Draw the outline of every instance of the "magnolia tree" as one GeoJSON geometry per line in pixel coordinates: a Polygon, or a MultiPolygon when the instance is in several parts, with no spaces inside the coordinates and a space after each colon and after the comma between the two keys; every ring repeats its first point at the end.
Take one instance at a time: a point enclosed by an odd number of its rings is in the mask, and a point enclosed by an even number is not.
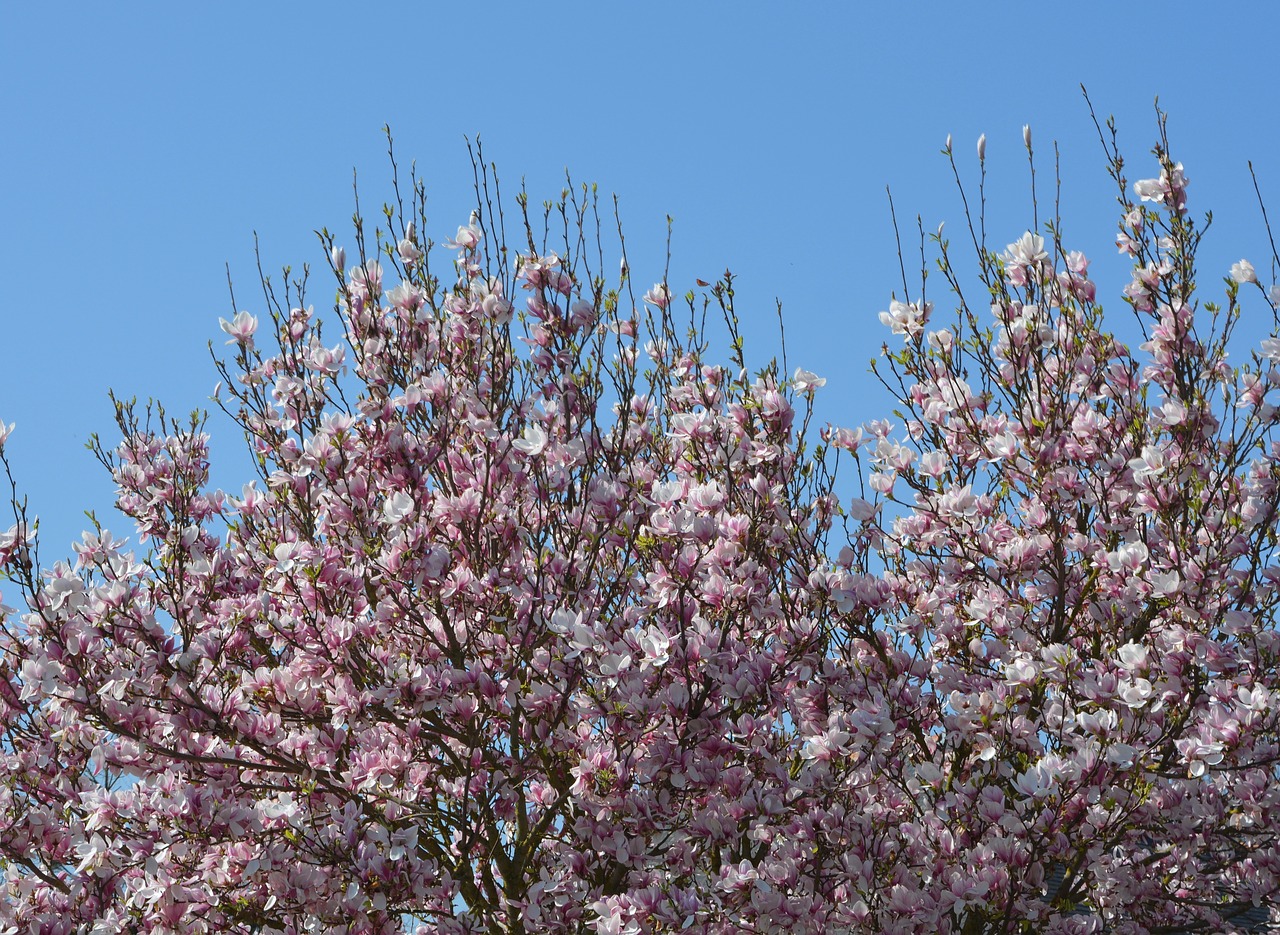
{"type": "Polygon", "coordinates": [[[7,610],[0,639],[0,930],[12,932],[692,933],[767,932],[1145,933],[1246,931],[1271,917],[1280,871],[1277,413],[1280,336],[1226,356],[1243,304],[1276,313],[1249,263],[1233,267],[1221,305],[1197,299],[1194,260],[1203,230],[1186,209],[1187,177],[1168,151],[1162,127],[1151,178],[1129,185],[1112,134],[1100,133],[1120,195],[1119,248],[1134,264],[1124,295],[1142,333],[1137,351],[1108,331],[1084,257],[1063,240],[1057,218],[990,251],[981,212],[971,222],[978,277],[960,275],[941,236],[935,246],[954,312],[943,321],[923,294],[894,301],[882,317],[893,334],[879,373],[900,400],[898,421],[808,433],[816,375],[745,366],[730,279],[677,300],[664,281],[637,295],[620,238],[603,245],[594,191],[571,190],[540,213],[519,197],[524,234],[510,247],[496,181],[479,162],[476,212],[455,236],[447,277],[427,240],[421,184],[386,208],[386,229],[368,238],[358,216],[350,255],[324,232],[337,299],[328,321],[305,304],[302,281],[266,287],[267,308],[223,322],[232,346],[218,402],[243,427],[258,476],[233,495],[210,489],[204,427],[118,404],[121,444],[99,449],[145,555],[97,527],[75,546],[76,561],[41,568],[24,506],[0,544],[0,563],[25,609],[7,610]],[[862,496],[836,496],[836,466],[853,456],[862,496]],[[729,352],[715,354],[707,316],[727,321],[729,352]]]}

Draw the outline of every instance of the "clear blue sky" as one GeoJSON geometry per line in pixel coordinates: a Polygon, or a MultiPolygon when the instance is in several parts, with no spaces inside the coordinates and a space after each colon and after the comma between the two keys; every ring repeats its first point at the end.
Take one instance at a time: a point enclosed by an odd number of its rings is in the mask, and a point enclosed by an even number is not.
{"type": "MultiPolygon", "coordinates": [[[[0,419],[19,425],[8,447],[19,481],[42,520],[43,560],[66,555],[92,507],[117,535],[133,532],[111,509],[112,485],[83,446],[92,431],[113,438],[108,393],[159,397],[173,413],[205,406],[217,378],[204,347],[230,312],[223,265],[229,262],[242,308],[259,313],[251,246],[257,230],[268,269],[322,259],[312,229],[341,230],[351,215],[351,171],[359,169],[364,204],[375,208],[389,192],[382,124],[392,125],[399,155],[428,179],[434,239],[448,238],[469,211],[470,170],[463,137],[478,134],[509,183],[524,176],[535,199],[557,194],[565,169],[620,196],[634,275],[642,282],[660,278],[667,213],[674,217],[672,289],[734,269],[751,353],[759,360],[777,351],[774,298],[785,303],[789,360],[828,377],[821,415],[851,425],[882,415],[892,406],[864,373],[885,335],[877,319],[899,279],[884,191],[891,184],[901,217],[960,226],[960,206],[939,148],[950,132],[970,182],[975,176],[974,140],[987,133],[993,243],[1012,241],[1030,223],[1021,125],[1033,126],[1044,180],[1051,176],[1050,141],[1061,142],[1067,236],[1114,285],[1124,273],[1113,247],[1113,194],[1079,87],[1084,82],[1101,114],[1115,113],[1134,179],[1149,174],[1155,96],[1169,112],[1174,154],[1187,165],[1194,208],[1216,212],[1200,281],[1212,288],[1241,255],[1266,270],[1264,233],[1245,164],[1250,157],[1280,216],[1280,136],[1274,54],[1280,7],[1263,2],[1211,9],[1211,4],[750,3],[676,3],[203,3],[10,3],[0,37],[0,85],[4,93],[0,245],[9,280],[0,333],[0,419]]],[[[214,418],[215,483],[236,491],[243,480],[237,429],[214,418]]]]}

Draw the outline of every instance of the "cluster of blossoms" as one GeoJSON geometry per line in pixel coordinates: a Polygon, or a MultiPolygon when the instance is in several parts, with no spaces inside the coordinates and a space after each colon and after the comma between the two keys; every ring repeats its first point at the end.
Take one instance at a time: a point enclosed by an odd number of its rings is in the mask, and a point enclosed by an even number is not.
{"type": "MultiPolygon", "coordinates": [[[[243,311],[229,320],[222,406],[245,430],[259,474],[236,495],[209,489],[208,440],[199,419],[183,424],[118,407],[122,444],[100,452],[147,555],[99,529],[84,535],[74,562],[38,569],[24,521],[0,537],[0,565],[27,607],[0,611],[0,929],[14,932],[695,933],[1119,932],[1241,931],[1280,890],[1280,669],[1276,386],[1280,384],[1280,336],[1238,370],[1225,365],[1226,343],[1253,267],[1233,268],[1227,306],[1204,328],[1189,274],[1198,232],[1185,211],[1185,177],[1160,149],[1161,177],[1123,190],[1122,250],[1135,260],[1128,298],[1147,336],[1137,355],[1104,328],[1085,256],[1031,231],[979,262],[994,302],[937,328],[930,301],[895,301],[882,320],[903,342],[886,363],[906,424],[824,429],[814,451],[805,442],[819,375],[715,362],[664,281],[635,298],[626,261],[610,289],[582,239],[539,243],[526,219],[526,248],[490,245],[494,221],[480,210],[453,237],[454,283],[433,275],[421,207],[357,259],[326,237],[343,337],[334,343],[298,289],[260,318],[243,311]],[[838,456],[866,465],[864,496],[841,501],[834,489],[838,456]]],[[[721,310],[739,349],[731,278],[701,298],[721,310]]],[[[560,206],[583,229],[586,206],[560,206]]]]}

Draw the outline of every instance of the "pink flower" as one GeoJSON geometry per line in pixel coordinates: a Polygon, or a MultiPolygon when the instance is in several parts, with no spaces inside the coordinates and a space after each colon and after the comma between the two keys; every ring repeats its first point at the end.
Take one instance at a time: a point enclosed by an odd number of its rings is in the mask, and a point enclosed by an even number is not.
{"type": "Polygon", "coordinates": [[[800,753],[803,759],[823,762],[830,760],[843,752],[850,738],[849,732],[833,728],[810,738],[803,744],[800,753]]]}
{"type": "Polygon", "coordinates": [[[848,510],[850,517],[859,522],[867,522],[873,519],[878,512],[879,507],[861,498],[854,498],[850,503],[848,510]]]}
{"type": "Polygon", "coordinates": [[[1134,183],[1134,190],[1141,200],[1160,203],[1179,213],[1185,212],[1186,196],[1186,189],[1189,182],[1184,173],[1182,163],[1167,168],[1163,168],[1158,178],[1141,180],[1134,183]]]}
{"type": "MultiPolygon", "coordinates": [[[[1141,347],[1112,329],[1091,299],[1087,259],[1027,230],[999,257],[978,258],[988,295],[948,297],[946,329],[928,331],[929,305],[892,301],[883,323],[908,340],[878,363],[901,419],[821,430],[822,455],[793,404],[824,384],[810,371],[752,370],[689,323],[658,314],[673,298],[660,283],[646,295],[649,327],[627,317],[575,236],[571,260],[484,249],[477,217],[460,232],[453,282],[415,275],[386,292],[372,260],[351,270],[332,317],[282,301],[271,353],[239,352],[223,366],[223,401],[248,438],[248,484],[238,496],[212,489],[209,441],[199,427],[119,410],[120,444],[100,453],[147,555],[95,528],[74,547],[77,560],[39,568],[29,519],[0,534],[0,570],[28,607],[0,610],[0,864],[6,864],[0,927],[176,931],[190,918],[217,932],[246,919],[318,920],[364,933],[398,928],[401,908],[460,927],[703,932],[961,931],[1001,917],[1048,931],[1170,929],[1218,924],[1198,893],[1242,905],[1272,882],[1257,858],[1280,848],[1275,604],[1280,578],[1270,534],[1280,511],[1279,337],[1254,332],[1228,356],[1229,319],[1191,300],[1197,232],[1156,205],[1121,227],[1140,260],[1125,294],[1148,310],[1141,347]],[[506,292],[517,282],[532,303],[515,328],[506,292]],[[532,871],[517,888],[484,881],[519,863],[532,871]]],[[[1162,154],[1163,176],[1141,190],[1176,208],[1186,179],[1162,154]]],[[[241,312],[223,327],[242,346],[254,338],[252,318],[241,312]]],[[[395,265],[418,261],[413,226],[405,227],[395,265]]]]}
{"type": "Polygon", "coordinates": [[[929,301],[922,306],[918,303],[909,303],[893,300],[888,311],[880,313],[879,317],[882,324],[890,328],[893,335],[901,334],[908,340],[920,335],[931,314],[933,306],[929,301]]]}
{"type": "Polygon", "coordinates": [[[406,238],[399,241],[397,245],[397,251],[399,256],[404,263],[410,265],[414,263],[422,257],[423,253],[412,240],[406,238]]]}
{"type": "Polygon", "coordinates": [[[660,309],[665,309],[668,305],[670,301],[670,294],[666,283],[655,283],[651,289],[644,294],[643,301],[655,306],[660,309]]]}
{"type": "Polygon", "coordinates": [[[478,215],[473,211],[468,223],[459,227],[453,241],[447,241],[445,245],[452,249],[459,249],[469,252],[475,250],[483,237],[483,231],[478,222],[478,215]]]}
{"type": "Polygon", "coordinates": [[[253,336],[258,326],[258,320],[246,311],[239,311],[230,322],[225,319],[220,319],[220,328],[231,336],[225,344],[238,344],[248,346],[252,344],[253,336]]]}

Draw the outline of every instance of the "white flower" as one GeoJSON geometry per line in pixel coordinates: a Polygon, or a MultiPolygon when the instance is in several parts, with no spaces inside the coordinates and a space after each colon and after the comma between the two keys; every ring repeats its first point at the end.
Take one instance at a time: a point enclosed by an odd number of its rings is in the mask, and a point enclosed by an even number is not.
{"type": "Polygon", "coordinates": [[[980,162],[985,160],[986,144],[987,139],[985,133],[981,134],[977,142],[977,152],[980,162]]]}
{"type": "Polygon", "coordinates": [[[561,608],[553,612],[547,623],[549,629],[558,634],[564,635],[569,633],[575,624],[581,624],[581,614],[576,614],[572,611],[561,608]]]}
{"type": "Polygon", "coordinates": [[[1118,722],[1118,718],[1115,712],[1110,710],[1104,710],[1096,713],[1084,712],[1078,712],[1075,716],[1075,721],[1078,728],[1102,739],[1106,739],[1116,728],[1118,722]]]}
{"type": "Polygon", "coordinates": [[[1246,259],[1242,259],[1231,266],[1230,276],[1233,281],[1240,285],[1258,282],[1256,272],[1252,264],[1246,259]]]}
{"type": "Polygon", "coordinates": [[[672,506],[685,495],[686,487],[685,483],[677,480],[671,481],[655,481],[651,488],[650,499],[654,504],[665,507],[672,506]]]}
{"type": "Polygon", "coordinates": [[[631,660],[630,654],[609,653],[599,657],[599,668],[601,675],[607,678],[612,678],[631,666],[631,660]]]}
{"type": "Polygon", "coordinates": [[[593,628],[575,620],[569,640],[569,650],[565,655],[565,660],[571,660],[578,657],[582,652],[593,649],[597,641],[595,632],[593,628]]]}
{"type": "Polygon", "coordinates": [[[447,568],[450,555],[448,550],[439,546],[434,546],[428,551],[424,567],[424,573],[427,578],[433,580],[439,579],[447,568]]]}
{"type": "Polygon", "coordinates": [[[1050,794],[1056,785],[1056,781],[1050,770],[1041,763],[1037,763],[1024,772],[1019,774],[1013,781],[1014,788],[1023,795],[1032,798],[1039,798],[1050,794]]]}
{"type": "Polygon", "coordinates": [[[96,864],[99,856],[107,852],[108,846],[102,835],[94,833],[89,840],[82,842],[75,847],[74,854],[82,859],[76,869],[76,873],[81,873],[92,864],[96,864]]]}
{"type": "Polygon", "coordinates": [[[1022,658],[1005,663],[1006,684],[1014,685],[1019,684],[1031,684],[1035,680],[1038,673],[1036,664],[1028,658],[1022,658]]]}
{"type": "Polygon", "coordinates": [[[283,792],[272,798],[262,800],[258,806],[258,810],[267,819],[283,818],[288,819],[298,812],[298,806],[290,792],[283,792]]]}
{"type": "Polygon", "coordinates": [[[1126,743],[1115,743],[1106,750],[1106,761],[1122,769],[1131,768],[1135,763],[1137,752],[1136,748],[1126,743]]]}
{"type": "Polygon", "coordinates": [[[1173,426],[1181,424],[1186,420],[1187,412],[1185,405],[1175,399],[1170,399],[1164,403],[1158,412],[1162,421],[1167,425],[1173,426]]]}
{"type": "Polygon", "coordinates": [[[535,424],[531,424],[525,427],[521,438],[512,443],[513,447],[531,457],[540,454],[546,447],[548,440],[546,432],[539,426],[535,424]]]}
{"type": "Polygon", "coordinates": [[[893,334],[901,334],[913,339],[920,334],[928,320],[932,310],[932,303],[926,302],[923,307],[916,303],[908,303],[892,300],[888,311],[880,313],[879,317],[882,324],[890,328],[893,334]]]}
{"type": "Polygon", "coordinates": [[[1027,230],[1017,241],[1007,245],[1006,252],[1008,261],[1016,265],[1025,266],[1037,265],[1046,261],[1049,256],[1044,248],[1044,238],[1027,230]]]}
{"type": "Polygon", "coordinates": [[[645,656],[642,667],[660,667],[668,661],[671,638],[655,627],[650,627],[640,639],[640,644],[645,656]]]}
{"type": "Polygon", "coordinates": [[[1030,148],[1032,144],[1032,140],[1031,129],[1029,125],[1024,125],[1022,129],[1022,133],[1024,144],[1027,148],[1030,148]]]}
{"type": "Polygon", "coordinates": [[[391,524],[398,524],[404,521],[412,512],[414,508],[414,502],[411,496],[405,491],[398,491],[386,500],[383,507],[384,516],[391,524]]]}
{"type": "Polygon", "coordinates": [[[1111,570],[1117,572],[1124,570],[1135,572],[1145,566],[1149,559],[1149,551],[1146,545],[1140,541],[1121,545],[1116,551],[1106,553],[1106,560],[1111,570]]]}
{"type": "Polygon", "coordinates": [[[920,459],[920,472],[926,476],[933,477],[940,477],[946,470],[948,466],[947,457],[944,452],[937,450],[931,450],[922,455],[920,459]]]}
{"type": "Polygon", "coordinates": [[[1169,571],[1165,572],[1152,572],[1149,576],[1149,580],[1152,587],[1152,591],[1155,596],[1166,596],[1176,593],[1180,587],[1180,577],[1176,571],[1169,571]]]}
{"type": "Polygon", "coordinates": [[[299,542],[284,542],[276,545],[273,550],[277,570],[283,574],[288,574],[296,567],[298,554],[303,550],[299,542]]]}
{"type": "Polygon", "coordinates": [[[1144,201],[1162,201],[1168,192],[1168,184],[1162,179],[1147,179],[1134,182],[1134,192],[1144,201]]]}
{"type": "Polygon", "coordinates": [[[799,753],[803,759],[825,761],[832,759],[836,754],[841,753],[851,736],[845,731],[834,728],[806,740],[799,753]]]}
{"type": "Polygon", "coordinates": [[[989,440],[987,446],[989,459],[994,462],[1013,457],[1018,453],[1019,445],[1015,436],[1010,432],[1006,432],[989,440]]]}
{"type": "Polygon", "coordinates": [[[1128,669],[1138,668],[1146,664],[1148,650],[1140,644],[1131,642],[1118,647],[1117,655],[1123,665],[1128,669]]]}
{"type": "Polygon", "coordinates": [[[1165,459],[1163,450],[1158,447],[1148,445],[1143,447],[1140,457],[1132,459],[1127,463],[1133,473],[1135,481],[1140,482],[1161,474],[1165,468],[1165,459]]]}
{"type": "Polygon", "coordinates": [[[1224,744],[1217,742],[1204,742],[1193,738],[1189,738],[1176,743],[1188,762],[1188,771],[1190,776],[1194,778],[1204,775],[1208,766],[1221,764],[1224,756],[1224,744]]]}
{"type": "Polygon", "coordinates": [[[793,378],[793,385],[797,393],[808,393],[815,389],[820,388],[826,384],[826,379],[801,368],[797,368],[793,378]]]}
{"type": "Polygon", "coordinates": [[[1135,709],[1143,707],[1152,696],[1153,690],[1151,682],[1144,678],[1136,678],[1122,683],[1119,690],[1120,699],[1129,707],[1135,709]]]}

